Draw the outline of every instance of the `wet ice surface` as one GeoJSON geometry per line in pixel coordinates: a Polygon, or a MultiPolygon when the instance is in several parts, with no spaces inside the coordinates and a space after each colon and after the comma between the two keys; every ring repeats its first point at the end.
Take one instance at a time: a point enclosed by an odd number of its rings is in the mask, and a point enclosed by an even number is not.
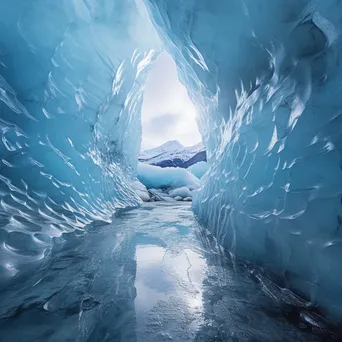
{"type": "Polygon", "coordinates": [[[314,341],[331,340],[335,337],[328,334],[323,324],[305,309],[299,309],[289,304],[304,305],[300,300],[264,280],[258,273],[250,272],[251,268],[240,262],[234,263],[226,256],[209,233],[198,226],[188,203],[171,204],[147,204],[140,208],[122,212],[109,224],[99,222],[91,226],[83,233],[68,234],[56,241],[56,245],[45,263],[29,274],[16,280],[15,285],[0,293],[0,341],[59,341],[142,341],[146,342],[161,341],[248,341],[252,342],[299,341],[314,341]]]}

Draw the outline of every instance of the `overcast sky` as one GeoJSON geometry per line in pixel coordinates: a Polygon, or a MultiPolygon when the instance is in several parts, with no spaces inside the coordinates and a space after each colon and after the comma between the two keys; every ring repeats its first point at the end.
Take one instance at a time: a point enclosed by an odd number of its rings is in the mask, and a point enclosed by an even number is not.
{"type": "Polygon", "coordinates": [[[168,54],[164,53],[156,62],[149,74],[144,95],[144,99],[142,111],[142,123],[143,133],[142,150],[149,149],[160,145],[169,140],[179,140],[184,146],[190,146],[202,141],[195,121],[196,113],[194,106],[188,97],[187,92],[183,85],[178,81],[176,65],[168,54]]]}

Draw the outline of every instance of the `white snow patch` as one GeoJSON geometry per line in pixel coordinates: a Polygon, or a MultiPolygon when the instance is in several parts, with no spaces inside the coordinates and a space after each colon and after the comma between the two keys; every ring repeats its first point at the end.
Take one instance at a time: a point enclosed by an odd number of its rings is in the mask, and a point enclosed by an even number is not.
{"type": "Polygon", "coordinates": [[[192,198],[192,194],[188,187],[182,187],[171,191],[169,194],[170,196],[174,198],[178,196],[183,198],[187,198],[188,197],[192,198]]]}
{"type": "Polygon", "coordinates": [[[131,185],[134,190],[139,197],[145,202],[146,202],[150,201],[150,197],[147,189],[145,185],[140,182],[139,180],[134,180],[131,185]]]}

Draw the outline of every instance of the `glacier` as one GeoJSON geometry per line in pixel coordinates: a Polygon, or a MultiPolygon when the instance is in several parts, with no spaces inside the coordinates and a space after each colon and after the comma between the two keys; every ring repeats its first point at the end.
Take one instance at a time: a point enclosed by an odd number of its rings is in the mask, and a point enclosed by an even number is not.
{"type": "Polygon", "coordinates": [[[208,163],[204,161],[201,161],[194,164],[187,168],[187,170],[191,172],[193,174],[198,178],[201,179],[207,171],[208,169],[208,163]]]}
{"type": "Polygon", "coordinates": [[[342,315],[342,269],[339,264],[342,257],[341,225],[342,221],[341,133],[342,129],[341,62],[342,3],[338,1],[311,0],[289,1],[280,0],[184,1],[148,0],[149,10],[168,51],[177,62],[180,76],[199,112],[199,128],[206,146],[210,168],[204,177],[201,189],[194,198],[193,207],[199,219],[212,230],[220,243],[236,255],[263,266],[278,276],[283,286],[292,288],[316,305],[323,307],[330,316],[342,315]]]}
{"type": "Polygon", "coordinates": [[[40,0],[33,3],[23,0],[5,1],[0,2],[0,33],[1,145],[1,182],[0,275],[1,283],[13,277],[33,261],[41,260],[48,252],[54,237],[83,227],[95,220],[109,221],[117,208],[139,205],[142,201],[130,185],[134,179],[141,139],[140,113],[144,84],[149,68],[161,49],[159,40],[142,3],[133,1],[98,1],[68,0],[56,2],[52,0],[40,0]]]}
{"type": "Polygon", "coordinates": [[[145,185],[148,189],[153,188],[165,188],[170,187],[174,189],[175,188],[187,187],[192,190],[198,188],[200,184],[199,179],[187,170],[182,168],[167,167],[163,168],[157,166],[139,163],[137,169],[137,176],[140,182],[145,185]]]}
{"type": "Polygon", "coordinates": [[[83,233],[85,227],[95,221],[111,222],[114,214],[125,208],[139,206],[143,202],[135,190],[141,135],[140,112],[145,81],[150,67],[164,48],[175,59],[179,70],[179,75],[198,111],[198,124],[206,148],[209,168],[201,180],[201,187],[193,197],[193,209],[199,219],[233,255],[247,260],[272,272],[283,289],[291,289],[307,299],[311,306],[319,306],[330,319],[342,318],[342,232],[342,162],[341,158],[342,100],[341,92],[342,4],[339,0],[232,0],[228,1],[192,0],[63,0],[58,2],[50,0],[2,0],[0,4],[0,81],[1,127],[0,286],[6,286],[49,254],[54,241],[83,233]]]}

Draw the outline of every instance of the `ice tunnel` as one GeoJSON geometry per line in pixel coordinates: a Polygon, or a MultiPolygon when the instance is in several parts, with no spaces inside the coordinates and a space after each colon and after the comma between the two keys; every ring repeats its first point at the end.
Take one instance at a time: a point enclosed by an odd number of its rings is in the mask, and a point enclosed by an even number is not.
{"type": "Polygon", "coordinates": [[[78,230],[95,220],[109,221],[116,209],[137,206],[142,202],[132,188],[141,140],[140,112],[145,79],[152,64],[162,50],[167,50],[177,63],[179,75],[199,113],[198,124],[208,152],[209,169],[194,199],[193,208],[198,217],[232,253],[264,267],[278,276],[283,286],[294,290],[322,308],[332,317],[342,317],[342,134],[342,70],[341,61],[342,3],[338,0],[215,0],[36,0],[1,0],[0,5],[0,40],[1,170],[0,285],[5,286],[33,262],[44,258],[54,238],[71,231],[78,230]]]}

